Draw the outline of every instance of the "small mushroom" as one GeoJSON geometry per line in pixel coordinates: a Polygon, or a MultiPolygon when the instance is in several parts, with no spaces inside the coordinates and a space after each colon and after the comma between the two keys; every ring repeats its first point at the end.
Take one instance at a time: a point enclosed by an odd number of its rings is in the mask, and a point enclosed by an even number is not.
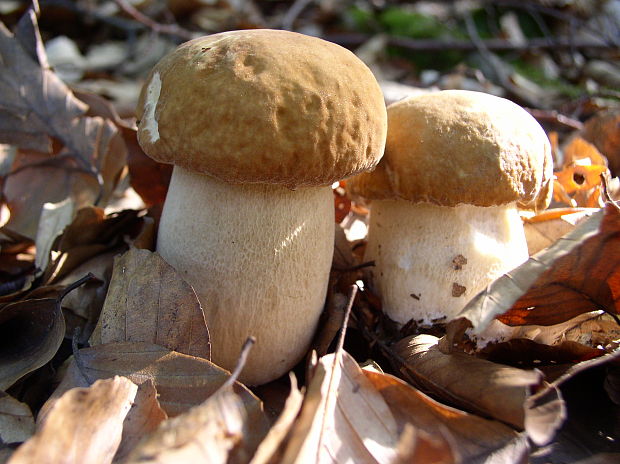
{"type": "Polygon", "coordinates": [[[543,209],[550,203],[552,184],[552,160],[549,142],[543,129],[524,109],[507,100],[480,92],[450,90],[408,98],[388,106],[388,133],[385,155],[375,170],[350,179],[347,184],[350,194],[372,200],[365,260],[373,260],[375,265],[370,272],[371,286],[380,294],[384,313],[402,325],[412,319],[419,323],[428,324],[453,319],[469,300],[496,278],[525,261],[529,256],[518,208],[543,209]]]}
{"type": "Polygon", "coordinates": [[[204,310],[211,337],[213,362],[232,370],[245,338],[253,334],[257,339],[240,379],[249,384],[261,384],[278,377],[295,365],[307,351],[324,304],[334,244],[334,209],[331,183],[375,166],[383,152],[386,133],[386,112],[380,88],[371,72],[354,54],[335,44],[297,33],[268,29],[226,32],[191,40],[162,59],[152,70],[141,93],[138,108],[140,146],[154,159],[175,165],[158,232],[157,250],[194,288],[204,310]]]}

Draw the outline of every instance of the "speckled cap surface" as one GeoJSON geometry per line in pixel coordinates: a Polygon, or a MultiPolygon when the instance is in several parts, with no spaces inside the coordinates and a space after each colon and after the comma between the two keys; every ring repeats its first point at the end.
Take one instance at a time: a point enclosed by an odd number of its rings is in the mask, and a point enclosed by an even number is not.
{"type": "Polygon", "coordinates": [[[548,206],[552,193],[553,167],[550,144],[544,131],[535,119],[521,107],[508,100],[479,92],[456,90],[448,90],[411,97],[388,106],[388,133],[384,157],[373,172],[360,174],[349,180],[347,186],[351,194],[370,199],[404,199],[416,202],[425,202],[448,206],[467,204],[479,206],[494,206],[517,201],[521,207],[528,209],[543,209],[548,206]]]}
{"type": "Polygon", "coordinates": [[[220,33],[188,41],[166,56],[153,68],[141,92],[137,110],[139,143],[148,155],[160,162],[176,164],[188,169],[217,177],[231,183],[261,183],[280,184],[290,187],[325,185],[374,167],[382,156],[386,137],[386,110],[380,87],[369,69],[351,52],[333,43],[296,33],[276,30],[244,30],[220,33]]]}

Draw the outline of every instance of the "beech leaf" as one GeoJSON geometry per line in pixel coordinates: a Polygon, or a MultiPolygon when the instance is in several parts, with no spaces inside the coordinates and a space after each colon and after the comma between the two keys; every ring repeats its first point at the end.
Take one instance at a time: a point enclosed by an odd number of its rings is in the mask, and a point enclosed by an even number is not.
{"type": "Polygon", "coordinates": [[[9,387],[26,374],[35,370],[44,365],[54,357],[65,335],[65,323],[60,306],[60,297],[54,298],[37,298],[14,302],[0,307],[0,389],[5,389],[9,387]]]}
{"type": "Polygon", "coordinates": [[[249,409],[247,404],[228,387],[216,392],[202,403],[181,415],[162,423],[158,429],[135,448],[125,462],[126,464],[149,463],[172,464],[184,462],[214,464],[232,462],[248,462],[256,447],[267,431],[266,418],[260,411],[249,409]]]}
{"type": "Polygon", "coordinates": [[[90,388],[78,388],[70,390],[58,399],[33,437],[18,448],[9,461],[10,464],[42,462],[72,462],[84,464],[110,464],[121,441],[122,424],[131,407],[137,391],[137,386],[124,377],[115,377],[112,379],[96,381],[90,388]]]}
{"type": "Polygon", "coordinates": [[[542,385],[543,377],[540,371],[519,369],[491,362],[460,352],[445,354],[440,351],[437,345],[438,339],[430,335],[419,335],[402,339],[393,347],[398,356],[406,362],[401,368],[402,373],[420,388],[445,402],[486,417],[494,418],[520,430],[524,430],[525,412],[524,405],[531,391],[542,385]]]}
{"type": "MultiPolygon", "coordinates": [[[[43,408],[39,416],[43,415],[60,395],[71,388],[87,386],[98,379],[110,378],[116,375],[123,375],[139,385],[149,380],[153,381],[158,393],[158,399],[163,410],[171,417],[178,415],[199,404],[214,393],[230,376],[229,372],[204,359],[178,353],[154,344],[134,342],[104,344],[79,350],[70,363],[61,383],[43,408]]],[[[260,401],[244,386],[236,381],[234,389],[246,403],[254,408],[261,408],[260,401]]]]}
{"type": "Polygon", "coordinates": [[[616,315],[620,298],[620,212],[615,205],[608,204],[605,209],[598,212],[549,248],[535,255],[522,265],[499,278],[470,301],[459,315],[472,323],[474,335],[482,333],[496,316],[502,323],[510,326],[531,325],[548,326],[561,323],[581,314],[601,309],[616,315]]]}
{"type": "Polygon", "coordinates": [[[100,117],[84,116],[88,106],[76,98],[63,82],[49,69],[33,59],[32,50],[36,51],[40,59],[45,57],[36,22],[36,15],[30,14],[23,17],[21,22],[30,21],[30,43],[18,40],[0,21],[0,138],[0,142],[14,145],[23,150],[33,150],[49,158],[28,164],[19,159],[23,156],[18,152],[17,159],[22,165],[10,174],[4,189],[5,197],[11,213],[8,227],[33,238],[37,228],[38,217],[44,202],[59,202],[71,196],[79,207],[94,203],[106,204],[117,184],[125,167],[127,149],[121,133],[113,121],[100,117]],[[62,147],[52,153],[52,138],[60,142],[62,147]],[[21,182],[14,181],[13,176],[18,177],[21,182]],[[23,189],[24,184],[30,186],[28,190],[23,189]]]}
{"type": "Polygon", "coordinates": [[[29,407],[23,403],[5,393],[0,390],[0,441],[3,443],[9,443],[24,442],[34,434],[35,428],[34,419],[29,407]]]}
{"type": "MultiPolygon", "coordinates": [[[[393,376],[364,369],[364,373],[377,391],[381,393],[395,418],[399,424],[411,424],[417,430],[423,432],[435,440],[444,443],[441,448],[444,456],[450,452],[455,462],[472,463],[499,464],[524,462],[530,452],[526,435],[518,432],[500,422],[479,417],[439,403],[401,380],[393,376]]],[[[415,464],[434,462],[427,458],[420,461],[414,461],[415,464]]]]}
{"type": "Polygon", "coordinates": [[[121,256],[116,258],[110,286],[99,321],[100,338],[101,343],[126,342],[146,342],[153,343],[184,354],[210,359],[210,348],[209,335],[202,308],[193,289],[159,254],[144,250],[133,248],[121,256]]]}
{"type": "Polygon", "coordinates": [[[397,424],[386,402],[367,379],[352,357],[342,350],[334,354],[328,354],[320,359],[308,388],[300,416],[293,429],[282,462],[315,463],[332,462],[389,463],[397,457],[396,450],[400,435],[397,424]]]}

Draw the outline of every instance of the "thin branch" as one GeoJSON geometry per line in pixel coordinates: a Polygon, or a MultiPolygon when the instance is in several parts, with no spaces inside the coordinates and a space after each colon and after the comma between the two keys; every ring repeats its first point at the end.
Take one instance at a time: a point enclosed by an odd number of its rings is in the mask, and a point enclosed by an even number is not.
{"type": "Polygon", "coordinates": [[[177,36],[186,40],[190,40],[196,37],[192,32],[182,28],[176,24],[162,24],[155,21],[142,13],[125,0],[115,0],[115,3],[126,13],[140,23],[146,26],[157,33],[177,36]]]}
{"type": "Polygon", "coordinates": [[[249,353],[252,347],[256,341],[255,337],[251,336],[246,339],[243,346],[238,360],[234,370],[231,375],[219,388],[220,391],[228,388],[232,386],[237,380],[246,363],[249,353]]]}
{"type": "MultiPolygon", "coordinates": [[[[522,51],[568,49],[602,49],[613,50],[612,46],[597,41],[585,40],[573,40],[568,37],[559,37],[554,39],[544,38],[533,38],[521,43],[514,43],[505,39],[480,39],[480,44],[490,51],[522,51]]],[[[478,49],[475,43],[470,40],[454,39],[414,39],[405,37],[387,36],[387,45],[412,51],[474,51],[478,49]]],[[[349,48],[356,48],[370,39],[373,35],[361,33],[345,33],[341,34],[328,34],[322,38],[349,48]]]]}

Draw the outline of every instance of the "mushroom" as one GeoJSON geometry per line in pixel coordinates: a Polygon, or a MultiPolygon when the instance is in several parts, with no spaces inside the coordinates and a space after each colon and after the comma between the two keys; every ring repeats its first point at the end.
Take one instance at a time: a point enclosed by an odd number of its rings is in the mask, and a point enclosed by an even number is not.
{"type": "Polygon", "coordinates": [[[175,164],[159,227],[156,250],[193,286],[204,310],[211,337],[213,362],[232,370],[244,340],[252,334],[257,339],[240,379],[248,384],[263,384],[289,371],[306,353],[324,305],[334,243],[334,209],[331,183],[375,166],[382,155],[386,136],[386,111],[380,88],[371,72],[353,53],[333,43],[293,32],[270,30],[247,30],[220,33],[186,42],[162,59],[152,70],[142,90],[138,105],[138,141],[146,153],[157,161],[175,164]]]}
{"type": "Polygon", "coordinates": [[[546,134],[534,118],[522,108],[508,100],[480,92],[448,90],[408,98],[388,106],[388,133],[384,157],[373,172],[360,174],[346,182],[350,194],[372,200],[365,260],[376,263],[370,271],[369,283],[381,297],[383,311],[400,325],[412,320],[422,326],[453,319],[470,299],[499,276],[522,263],[529,257],[519,209],[545,209],[550,202],[552,190],[552,161],[550,147],[546,134]]]}

